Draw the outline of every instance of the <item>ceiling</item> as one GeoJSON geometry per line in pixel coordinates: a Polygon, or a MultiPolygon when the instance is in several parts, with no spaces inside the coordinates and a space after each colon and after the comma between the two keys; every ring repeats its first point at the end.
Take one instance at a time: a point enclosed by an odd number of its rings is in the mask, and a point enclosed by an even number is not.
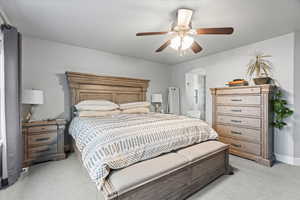
{"type": "Polygon", "coordinates": [[[43,39],[65,43],[100,50],[117,54],[140,58],[166,64],[174,64],[244,45],[295,31],[300,30],[300,0],[204,0],[81,0],[0,0],[0,5],[7,15],[11,23],[17,26],[24,35],[37,37],[43,39]],[[229,36],[223,35],[197,36],[196,39],[205,49],[195,56],[191,51],[184,56],[179,56],[176,51],[169,48],[160,53],[155,53],[156,49],[166,40],[168,36],[155,36],[135,37],[136,32],[168,30],[171,22],[175,20],[176,9],[184,7],[194,9],[193,28],[231,26],[235,28],[234,34],[229,36]]]}

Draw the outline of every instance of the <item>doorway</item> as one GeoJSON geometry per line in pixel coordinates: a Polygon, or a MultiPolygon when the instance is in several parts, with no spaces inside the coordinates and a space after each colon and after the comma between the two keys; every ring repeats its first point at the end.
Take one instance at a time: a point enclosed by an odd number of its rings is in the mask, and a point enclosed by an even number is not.
{"type": "Polygon", "coordinates": [[[186,115],[193,118],[197,118],[203,120],[205,120],[206,100],[206,77],[202,70],[194,70],[185,74],[185,88],[186,104],[187,102],[186,109],[186,115]]]}

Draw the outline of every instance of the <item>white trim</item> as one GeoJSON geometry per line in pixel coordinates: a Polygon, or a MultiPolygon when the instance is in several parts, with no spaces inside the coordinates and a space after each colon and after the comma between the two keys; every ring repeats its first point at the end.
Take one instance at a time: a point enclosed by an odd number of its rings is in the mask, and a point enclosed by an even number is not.
{"type": "Polygon", "coordinates": [[[294,165],[300,166],[300,158],[294,158],[294,165]]]}
{"type": "Polygon", "coordinates": [[[291,156],[278,154],[275,154],[276,160],[284,163],[292,165],[296,165],[300,166],[300,158],[296,158],[291,156]]]}
{"type": "Polygon", "coordinates": [[[0,116],[0,131],[2,143],[2,179],[4,179],[8,178],[7,161],[7,156],[6,137],[6,129],[5,110],[5,79],[4,75],[5,71],[4,66],[4,60],[3,41],[3,34],[1,34],[0,37],[0,111],[1,109],[0,116]]]}
{"type": "Polygon", "coordinates": [[[287,164],[293,165],[294,158],[291,156],[283,155],[279,154],[275,154],[276,160],[287,164]]]}

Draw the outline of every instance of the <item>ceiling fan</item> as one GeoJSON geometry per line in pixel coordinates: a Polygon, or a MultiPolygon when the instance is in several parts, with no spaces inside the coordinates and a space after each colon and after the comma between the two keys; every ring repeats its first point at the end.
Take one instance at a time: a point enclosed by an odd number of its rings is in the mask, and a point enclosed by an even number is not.
{"type": "Polygon", "coordinates": [[[169,46],[178,51],[181,56],[186,49],[191,49],[195,54],[200,52],[203,48],[194,40],[193,36],[197,35],[212,34],[232,34],[234,30],[232,27],[214,28],[203,28],[193,29],[191,23],[192,16],[194,10],[188,9],[181,8],[183,9],[178,9],[177,14],[177,23],[173,25],[169,31],[157,32],[144,32],[136,33],[136,36],[165,35],[166,34],[172,35],[172,38],[167,40],[164,44],[157,49],[156,52],[160,52],[169,46]]]}

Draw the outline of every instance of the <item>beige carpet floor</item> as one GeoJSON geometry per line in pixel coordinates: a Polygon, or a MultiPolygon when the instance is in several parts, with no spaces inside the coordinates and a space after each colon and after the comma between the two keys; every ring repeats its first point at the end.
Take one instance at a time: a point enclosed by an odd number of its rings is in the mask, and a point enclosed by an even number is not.
{"type": "MultiPolygon", "coordinates": [[[[261,166],[253,162],[233,156],[230,159],[231,164],[235,169],[235,174],[231,176],[223,176],[189,198],[188,200],[300,200],[300,167],[290,166],[282,163],[278,163],[272,168],[261,166]]],[[[47,162],[31,167],[28,172],[21,177],[17,183],[6,189],[0,191],[0,200],[103,200],[101,194],[97,192],[94,184],[88,178],[85,171],[81,166],[75,155],[71,155],[66,160],[47,162]]]]}

